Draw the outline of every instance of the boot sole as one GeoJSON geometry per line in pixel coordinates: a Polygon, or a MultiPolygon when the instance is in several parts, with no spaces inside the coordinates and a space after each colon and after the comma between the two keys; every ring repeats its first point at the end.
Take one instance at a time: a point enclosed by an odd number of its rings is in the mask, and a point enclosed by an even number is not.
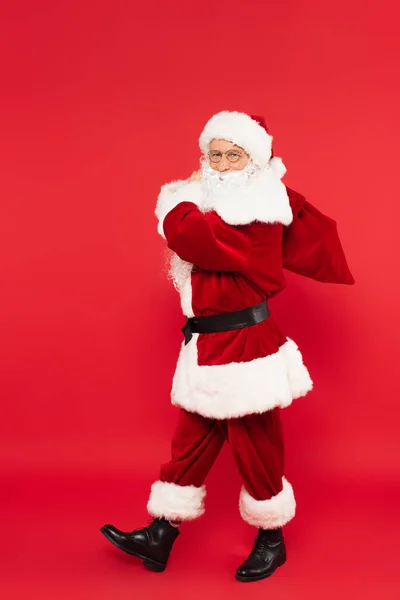
{"type": "Polygon", "coordinates": [[[103,528],[100,528],[100,532],[104,535],[106,539],[112,543],[115,547],[128,554],[136,557],[142,560],[144,566],[155,572],[160,572],[165,571],[166,565],[153,560],[137,552],[128,549],[120,545],[111,537],[108,534],[103,528]]]}
{"type": "Polygon", "coordinates": [[[236,575],[235,577],[237,581],[244,582],[252,582],[262,580],[271,576],[272,576],[279,567],[285,564],[286,560],[286,558],[284,558],[280,560],[275,569],[267,574],[250,577],[243,577],[237,574],[236,575]]]}

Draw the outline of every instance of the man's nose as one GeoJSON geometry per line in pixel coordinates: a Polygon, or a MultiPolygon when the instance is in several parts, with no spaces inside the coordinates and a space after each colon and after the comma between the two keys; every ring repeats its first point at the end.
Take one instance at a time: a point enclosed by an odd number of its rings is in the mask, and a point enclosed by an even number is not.
{"type": "Polygon", "coordinates": [[[222,155],[220,162],[218,164],[218,170],[221,172],[228,170],[229,170],[230,166],[230,164],[228,160],[225,155],[222,155]]]}

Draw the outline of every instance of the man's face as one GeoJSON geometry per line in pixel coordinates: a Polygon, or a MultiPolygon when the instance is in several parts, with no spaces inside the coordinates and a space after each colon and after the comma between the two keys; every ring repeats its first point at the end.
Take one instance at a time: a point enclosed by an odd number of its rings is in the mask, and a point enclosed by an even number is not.
{"type": "Polygon", "coordinates": [[[215,139],[210,142],[208,155],[209,159],[209,163],[212,169],[220,172],[235,171],[241,170],[245,168],[249,161],[249,155],[244,150],[244,149],[228,141],[220,139],[215,139]]]}

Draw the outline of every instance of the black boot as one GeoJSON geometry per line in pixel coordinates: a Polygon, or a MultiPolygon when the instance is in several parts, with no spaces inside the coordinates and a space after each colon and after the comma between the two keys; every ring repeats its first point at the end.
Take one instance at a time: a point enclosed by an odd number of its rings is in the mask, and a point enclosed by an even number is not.
{"type": "Polygon", "coordinates": [[[236,575],[236,580],[247,582],[255,581],[263,579],[272,575],[277,568],[285,563],[286,559],[286,552],[282,530],[280,527],[279,529],[267,530],[260,529],[257,535],[251,552],[248,557],[237,570],[236,575]]]}
{"type": "Polygon", "coordinates": [[[149,526],[142,529],[133,530],[131,533],[125,533],[110,525],[103,526],[100,530],[107,539],[117,547],[127,553],[142,559],[144,565],[154,571],[162,572],[166,567],[167,561],[174,542],[180,533],[178,528],[173,526],[165,518],[157,518],[151,522],[149,526]]]}

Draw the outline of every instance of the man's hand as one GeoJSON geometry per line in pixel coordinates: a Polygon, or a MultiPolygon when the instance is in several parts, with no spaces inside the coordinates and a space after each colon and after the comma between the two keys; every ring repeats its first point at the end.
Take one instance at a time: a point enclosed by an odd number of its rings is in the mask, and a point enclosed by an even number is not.
{"type": "Polygon", "coordinates": [[[189,179],[190,182],[195,181],[200,181],[201,179],[201,170],[198,170],[193,172],[189,179]]]}

